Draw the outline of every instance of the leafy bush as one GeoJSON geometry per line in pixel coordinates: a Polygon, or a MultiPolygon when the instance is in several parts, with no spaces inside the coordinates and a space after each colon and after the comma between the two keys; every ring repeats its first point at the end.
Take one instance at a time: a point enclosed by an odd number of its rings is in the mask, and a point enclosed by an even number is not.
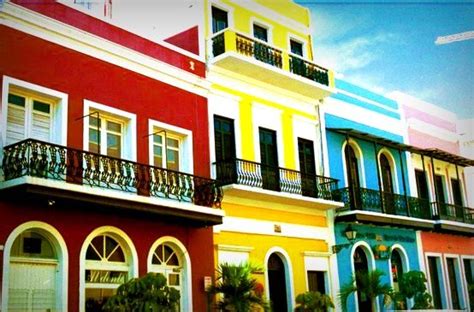
{"type": "Polygon", "coordinates": [[[178,290],[167,286],[166,278],[161,273],[149,273],[139,278],[134,278],[123,284],[117,290],[117,294],[109,298],[103,309],[104,311],[117,312],[137,311],[138,312],[153,312],[157,311],[164,312],[174,312],[179,308],[180,295],[178,290]]]}
{"type": "Polygon", "coordinates": [[[220,296],[217,302],[217,308],[221,311],[246,312],[263,310],[268,311],[269,309],[268,305],[263,295],[263,286],[254,279],[251,274],[261,272],[263,270],[247,263],[239,265],[224,263],[217,268],[217,281],[215,285],[211,286],[208,290],[211,294],[218,294],[220,296]]]}
{"type": "Polygon", "coordinates": [[[421,309],[428,309],[432,307],[431,302],[431,295],[427,292],[426,283],[427,281],[423,272],[419,271],[410,271],[401,275],[399,279],[399,291],[392,294],[392,298],[397,309],[407,309],[406,304],[408,299],[414,298],[414,305],[410,308],[414,310],[421,309]]]}
{"type": "Polygon", "coordinates": [[[319,292],[308,291],[307,293],[299,294],[296,298],[296,303],[299,305],[295,309],[295,311],[300,312],[321,312],[326,311],[330,308],[334,308],[335,307],[331,299],[328,295],[322,294],[319,292]]]}

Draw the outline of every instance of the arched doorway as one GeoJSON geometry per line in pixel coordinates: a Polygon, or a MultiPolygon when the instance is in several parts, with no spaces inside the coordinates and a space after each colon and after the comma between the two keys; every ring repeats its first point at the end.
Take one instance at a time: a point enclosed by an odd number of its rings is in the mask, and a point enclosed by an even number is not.
{"type": "MultiPolygon", "coordinates": [[[[360,288],[361,281],[360,280],[360,274],[366,274],[369,272],[368,259],[366,254],[363,248],[359,246],[355,250],[353,258],[354,266],[354,270],[356,278],[356,282],[357,288],[360,288]]],[[[359,312],[371,312],[372,308],[370,300],[367,296],[360,291],[357,291],[358,307],[359,312]]]]}
{"type": "Polygon", "coordinates": [[[394,190],[393,183],[392,167],[386,155],[383,152],[380,156],[380,163],[381,173],[384,204],[385,211],[389,213],[395,213],[395,209],[394,205],[393,194],[394,190]]]}
{"type": "Polygon", "coordinates": [[[11,248],[10,255],[8,298],[8,311],[55,311],[61,308],[58,305],[62,280],[60,277],[60,268],[59,255],[61,251],[57,249],[50,235],[41,229],[30,229],[24,231],[16,237],[11,248]]]}
{"type": "Polygon", "coordinates": [[[163,237],[156,241],[151,248],[148,260],[148,271],[162,274],[166,277],[168,286],[174,288],[180,292],[180,307],[179,311],[191,311],[192,309],[190,271],[190,260],[184,245],[178,240],[172,237],[163,237]]]}
{"type": "Polygon", "coordinates": [[[130,251],[122,239],[113,233],[101,233],[93,238],[88,245],[85,255],[85,272],[84,276],[85,282],[85,311],[88,312],[102,311],[102,307],[106,302],[108,298],[115,294],[117,288],[132,277],[131,260],[130,251]]]}
{"type": "Polygon", "coordinates": [[[355,208],[360,207],[361,202],[360,199],[360,183],[359,166],[358,159],[355,152],[353,147],[349,143],[345,147],[345,152],[346,172],[349,190],[350,190],[350,198],[352,203],[355,208]]]}
{"type": "Polygon", "coordinates": [[[403,269],[403,264],[402,259],[400,253],[397,249],[393,249],[391,255],[391,266],[392,278],[393,288],[395,291],[399,291],[399,279],[404,272],[403,269]]]}
{"type": "Polygon", "coordinates": [[[287,296],[286,277],[285,266],[280,256],[276,253],[272,253],[268,259],[267,265],[268,275],[269,290],[270,298],[274,312],[284,312],[288,311],[287,296]]]}

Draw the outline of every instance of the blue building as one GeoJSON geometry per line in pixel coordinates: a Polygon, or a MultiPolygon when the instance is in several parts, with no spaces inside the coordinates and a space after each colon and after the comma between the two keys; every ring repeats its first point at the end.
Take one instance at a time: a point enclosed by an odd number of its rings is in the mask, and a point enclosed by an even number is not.
{"type": "MultiPolygon", "coordinates": [[[[336,192],[337,199],[345,203],[344,207],[336,211],[334,220],[335,244],[332,248],[337,260],[340,287],[349,282],[356,272],[378,270],[383,271],[382,282],[390,284],[394,289],[398,289],[398,278],[401,273],[413,270],[420,270],[420,263],[416,230],[433,228],[429,203],[421,199],[410,196],[409,180],[407,166],[408,156],[407,152],[408,146],[404,144],[405,128],[402,122],[397,102],[388,98],[341,80],[336,80],[337,93],[325,101],[321,113],[322,126],[327,148],[325,163],[327,169],[332,177],[339,179],[339,188],[336,192]]],[[[371,302],[359,292],[349,298],[347,305],[348,311],[372,311],[371,302]]],[[[382,309],[383,301],[377,302],[377,310],[382,309]]]]}

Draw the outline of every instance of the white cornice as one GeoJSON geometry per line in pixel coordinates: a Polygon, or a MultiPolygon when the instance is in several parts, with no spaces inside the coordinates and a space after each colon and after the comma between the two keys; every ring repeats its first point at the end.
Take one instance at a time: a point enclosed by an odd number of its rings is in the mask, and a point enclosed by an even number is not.
{"type": "Polygon", "coordinates": [[[418,119],[412,118],[408,118],[407,121],[408,128],[427,135],[452,143],[457,143],[461,137],[457,133],[435,126],[431,124],[418,119]]]}
{"type": "Polygon", "coordinates": [[[190,92],[203,96],[207,96],[209,88],[209,83],[203,78],[151,57],[78,29],[66,24],[11,3],[7,1],[1,9],[0,14],[0,24],[26,33],[107,62],[149,77],[190,92]]]}

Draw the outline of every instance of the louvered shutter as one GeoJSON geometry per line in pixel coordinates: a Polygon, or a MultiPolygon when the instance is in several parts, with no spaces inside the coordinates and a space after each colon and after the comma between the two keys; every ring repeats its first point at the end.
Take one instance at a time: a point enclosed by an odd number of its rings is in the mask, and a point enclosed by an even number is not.
{"type": "Polygon", "coordinates": [[[31,131],[30,136],[35,139],[48,142],[50,141],[51,129],[51,108],[50,104],[44,103],[38,101],[34,101],[33,105],[31,127],[31,131]]]}
{"type": "Polygon", "coordinates": [[[6,136],[6,145],[12,144],[22,140],[26,137],[25,120],[25,108],[14,104],[9,104],[8,107],[7,125],[6,136]]]}

